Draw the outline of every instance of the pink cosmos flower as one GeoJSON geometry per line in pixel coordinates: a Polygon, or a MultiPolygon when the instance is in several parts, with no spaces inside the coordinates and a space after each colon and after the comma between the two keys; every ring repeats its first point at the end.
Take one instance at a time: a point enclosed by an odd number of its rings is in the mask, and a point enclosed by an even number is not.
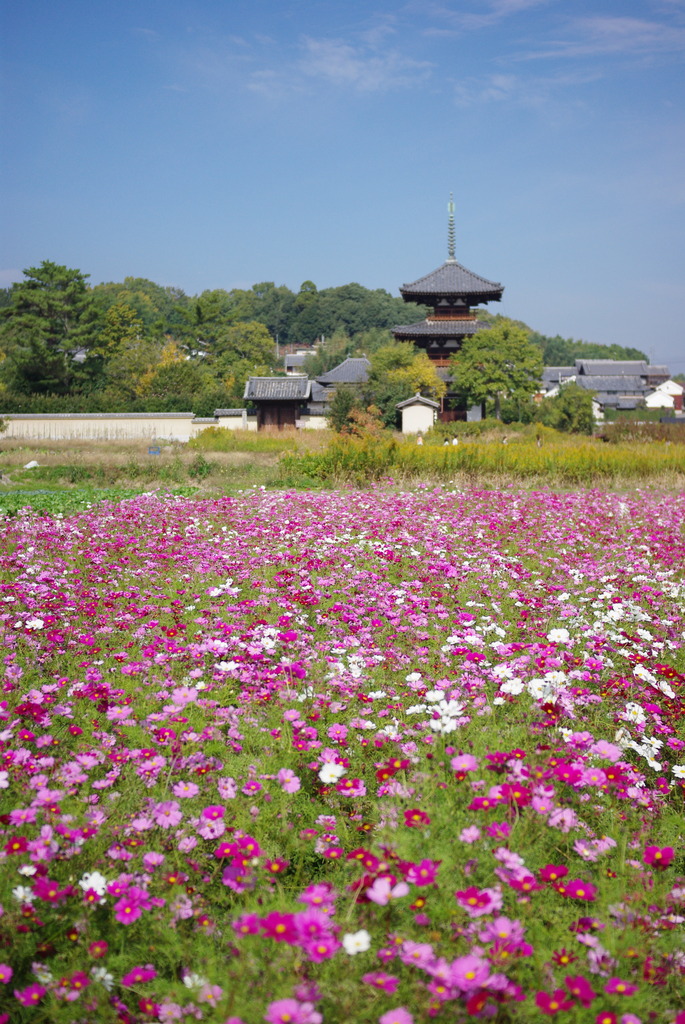
{"type": "Polygon", "coordinates": [[[566,897],[590,902],[596,899],[597,892],[596,887],[579,879],[575,879],[568,882],[563,882],[558,891],[560,891],[566,897]]]}
{"type": "Polygon", "coordinates": [[[622,980],[613,976],[604,986],[604,990],[607,994],[614,995],[612,994],[628,996],[634,994],[637,990],[638,986],[622,980]]]}
{"type": "Polygon", "coordinates": [[[467,754],[460,754],[450,760],[450,765],[453,770],[457,772],[467,772],[477,770],[478,766],[478,761],[474,756],[467,754]]]}
{"type": "Polygon", "coordinates": [[[471,844],[481,838],[481,830],[476,826],[474,825],[463,828],[459,835],[459,840],[467,844],[471,844]]]}
{"type": "Polygon", "coordinates": [[[191,798],[197,795],[199,788],[195,783],[183,781],[179,781],[171,788],[174,795],[180,798],[191,798]]]}
{"type": "Polygon", "coordinates": [[[431,820],[427,813],[417,808],[404,811],[404,824],[409,827],[423,827],[429,825],[431,820]]]}
{"type": "Polygon", "coordinates": [[[298,897],[298,901],[302,902],[312,907],[317,907],[321,909],[328,907],[332,908],[336,895],[335,891],[329,883],[314,883],[306,888],[298,897]]]}
{"type": "Polygon", "coordinates": [[[484,942],[511,942],[518,943],[522,941],[524,933],[524,929],[521,923],[517,920],[512,920],[505,916],[498,916],[491,921],[486,923],[482,930],[478,932],[478,938],[484,942]]]}
{"type": "Polygon", "coordinates": [[[280,942],[284,941],[290,943],[294,942],[297,937],[297,933],[293,914],[282,914],[275,911],[260,920],[261,929],[264,935],[280,942]]]}
{"type": "Polygon", "coordinates": [[[541,992],[536,993],[535,1003],[542,1012],[549,1015],[555,1015],[561,1011],[565,1011],[571,1009],[574,1005],[573,1001],[568,999],[563,989],[557,989],[553,993],[541,992]]]}
{"type": "Polygon", "coordinates": [[[163,828],[170,828],[179,824],[182,819],[183,814],[177,801],[162,801],[154,806],[150,811],[157,825],[163,828]]]}
{"type": "Polygon", "coordinates": [[[474,918],[500,910],[502,906],[502,893],[495,889],[486,889],[480,890],[475,887],[471,887],[466,890],[456,892],[455,896],[461,907],[467,912],[470,917],[474,918]]]}
{"type": "Polygon", "coordinates": [[[46,988],[38,983],[34,983],[21,990],[14,990],[14,995],[21,1005],[26,1006],[33,1006],[37,1005],[46,993],[46,988]]]}
{"type": "Polygon", "coordinates": [[[303,1002],[289,998],[275,1001],[268,1006],[264,1018],[267,1024],[321,1024],[322,1016],[314,1008],[313,1004],[309,1002],[303,1002]]]}
{"type": "Polygon", "coordinates": [[[350,797],[365,796],[367,791],[363,780],[356,778],[346,778],[337,783],[335,787],[338,792],[343,796],[350,797]]]}
{"type": "Polygon", "coordinates": [[[402,944],[400,954],[400,959],[404,964],[416,966],[423,969],[431,965],[435,958],[435,954],[432,945],[425,943],[418,943],[411,940],[405,940],[402,944]]]}
{"type": "Polygon", "coordinates": [[[643,858],[644,863],[660,870],[667,868],[671,863],[674,857],[674,848],[669,846],[662,848],[655,846],[648,846],[645,850],[643,858]]]}
{"type": "Polygon", "coordinates": [[[414,1019],[410,1012],[403,1007],[398,1007],[391,1010],[379,1017],[379,1024],[413,1024],[414,1019]]]}
{"type": "Polygon", "coordinates": [[[449,981],[463,992],[469,992],[486,985],[490,972],[490,966],[487,960],[470,954],[456,959],[451,963],[449,981]]]}
{"type": "Polygon", "coordinates": [[[300,779],[294,773],[291,769],[283,768],[278,771],[277,778],[284,792],[292,794],[298,791],[301,787],[300,779]]]}
{"type": "Polygon", "coordinates": [[[547,865],[539,871],[541,881],[551,883],[557,882],[561,879],[568,875],[568,868],[563,865],[547,865]]]}
{"type": "Polygon", "coordinates": [[[597,996],[597,994],[584,976],[565,976],[565,984],[570,996],[574,997],[584,1007],[588,1007],[597,996]]]}
{"type": "Polygon", "coordinates": [[[143,966],[137,966],[121,978],[121,984],[125,987],[130,987],[137,984],[142,984],[151,980],[157,977],[157,972],[152,965],[147,965],[143,966]]]}
{"type": "Polygon", "coordinates": [[[113,908],[116,920],[120,923],[129,924],[138,919],[141,915],[144,909],[149,909],[152,905],[148,897],[147,892],[137,887],[131,887],[126,890],[124,895],[115,903],[113,908]]]}
{"type": "Polygon", "coordinates": [[[223,994],[221,987],[217,985],[205,984],[200,989],[198,993],[198,1002],[202,1003],[206,1003],[214,1007],[223,994]]]}
{"type": "Polygon", "coordinates": [[[331,934],[325,934],[313,940],[303,943],[302,947],[311,962],[319,963],[333,956],[341,947],[341,943],[331,934]]]}
{"type": "Polygon", "coordinates": [[[202,809],[201,816],[210,821],[216,821],[222,819],[225,814],[225,808],[221,805],[210,805],[202,809]]]}
{"type": "Polygon", "coordinates": [[[299,942],[313,941],[331,935],[331,921],[319,908],[310,907],[306,910],[292,915],[297,938],[299,942]]]}
{"type": "Polygon", "coordinates": [[[0,964],[0,984],[7,984],[11,979],[13,975],[13,969],[8,965],[4,964],[0,964]]]}
{"type": "Polygon", "coordinates": [[[409,891],[408,885],[404,882],[400,882],[394,885],[390,877],[384,876],[375,879],[371,887],[365,889],[365,894],[368,899],[380,906],[384,906],[388,904],[391,899],[396,899],[405,896],[409,891]]]}
{"type": "Polygon", "coordinates": [[[243,914],[232,923],[232,926],[238,935],[258,934],[261,922],[260,918],[254,914],[243,914]]]}
{"type": "Polygon", "coordinates": [[[388,974],[382,971],[370,972],[362,976],[363,982],[388,993],[393,994],[399,985],[399,978],[388,974]]]}
{"type": "Polygon", "coordinates": [[[437,876],[437,871],[441,862],[424,859],[417,864],[412,864],[407,871],[405,876],[407,881],[417,886],[423,886],[433,884],[437,876]]]}

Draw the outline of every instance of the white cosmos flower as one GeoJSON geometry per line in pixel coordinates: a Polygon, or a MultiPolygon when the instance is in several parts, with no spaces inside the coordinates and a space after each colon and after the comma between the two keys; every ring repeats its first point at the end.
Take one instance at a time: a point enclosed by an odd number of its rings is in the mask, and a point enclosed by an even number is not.
{"type": "Polygon", "coordinates": [[[319,779],[325,784],[330,784],[338,781],[346,772],[345,767],[336,763],[328,762],[323,765],[318,774],[319,779]]]}
{"type": "Polygon", "coordinates": [[[443,700],[445,696],[444,690],[440,689],[436,689],[430,690],[425,694],[425,699],[430,702],[433,703],[443,700]]]}
{"type": "Polygon", "coordinates": [[[90,972],[91,976],[95,982],[99,982],[104,986],[107,991],[111,991],[114,984],[114,979],[112,974],[108,972],[106,968],[102,966],[94,966],[90,972]]]}
{"type": "Polygon", "coordinates": [[[343,946],[346,952],[351,956],[355,955],[360,952],[366,952],[370,947],[371,942],[369,932],[363,929],[354,933],[347,933],[343,936],[342,941],[343,946]]]}
{"type": "Polygon", "coordinates": [[[24,886],[17,886],[12,891],[12,895],[17,902],[24,904],[32,903],[34,899],[34,895],[32,890],[24,886]]]}
{"type": "Polygon", "coordinates": [[[101,896],[105,894],[107,885],[107,880],[99,871],[94,871],[89,873],[85,873],[79,881],[79,886],[85,891],[91,889],[101,896]]]}
{"type": "Polygon", "coordinates": [[[207,979],[200,975],[189,971],[183,977],[183,982],[186,987],[190,989],[200,988],[208,983],[207,979]]]}
{"type": "Polygon", "coordinates": [[[514,678],[506,680],[500,687],[500,691],[508,694],[517,695],[521,693],[524,689],[524,685],[521,679],[515,676],[514,678]]]}
{"type": "Polygon", "coordinates": [[[675,778],[685,779],[685,765],[674,765],[671,769],[672,773],[677,777],[675,778]]]}
{"type": "Polygon", "coordinates": [[[570,635],[568,630],[564,628],[554,628],[547,635],[547,639],[551,642],[555,642],[566,643],[570,641],[570,635]]]}

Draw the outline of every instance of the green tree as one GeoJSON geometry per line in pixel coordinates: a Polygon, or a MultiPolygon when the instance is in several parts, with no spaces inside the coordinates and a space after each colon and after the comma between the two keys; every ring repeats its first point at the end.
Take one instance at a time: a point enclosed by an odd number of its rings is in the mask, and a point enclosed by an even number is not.
{"type": "Polygon", "coordinates": [[[348,430],[352,422],[351,418],[354,411],[362,410],[362,406],[358,389],[349,385],[339,385],[335,390],[329,404],[327,418],[329,426],[338,433],[348,430]]]}
{"type": "Polygon", "coordinates": [[[367,404],[372,404],[379,408],[385,427],[395,427],[397,422],[396,404],[418,392],[433,399],[441,399],[446,392],[446,386],[425,352],[419,351],[410,343],[392,340],[371,354],[371,366],[368,382],[364,389],[364,397],[367,404]]]}
{"type": "Polygon", "coordinates": [[[593,393],[573,382],[562,385],[557,396],[545,399],[539,404],[537,417],[541,423],[563,432],[591,434],[594,427],[593,406],[592,408],[593,393]]]}
{"type": "Polygon", "coordinates": [[[565,339],[558,335],[549,337],[531,331],[530,335],[531,341],[539,345],[543,353],[544,365],[549,366],[556,366],[573,365],[576,359],[648,360],[646,354],[635,348],[621,346],[616,344],[606,345],[571,339],[565,339]]]}
{"type": "Polygon", "coordinates": [[[471,404],[481,403],[489,399],[493,400],[495,417],[500,419],[500,405],[503,398],[526,400],[539,388],[543,367],[542,356],[539,347],[530,342],[527,330],[504,318],[489,329],[479,331],[464,342],[461,349],[451,359],[450,366],[453,377],[453,389],[461,399],[471,404]]]}
{"type": "Polygon", "coordinates": [[[24,270],[25,280],[14,285],[11,292],[11,304],[2,310],[2,326],[0,330],[0,344],[6,356],[3,366],[3,376],[9,389],[21,393],[66,394],[82,377],[81,364],[85,355],[94,342],[98,328],[98,312],[93,302],[87,283],[87,276],[78,270],[43,260],[40,266],[24,270]]]}
{"type": "Polygon", "coordinates": [[[275,346],[273,338],[266,327],[257,321],[249,321],[225,326],[218,330],[215,338],[208,352],[208,359],[212,362],[225,364],[240,360],[245,360],[256,365],[271,365],[275,358],[275,346]]]}

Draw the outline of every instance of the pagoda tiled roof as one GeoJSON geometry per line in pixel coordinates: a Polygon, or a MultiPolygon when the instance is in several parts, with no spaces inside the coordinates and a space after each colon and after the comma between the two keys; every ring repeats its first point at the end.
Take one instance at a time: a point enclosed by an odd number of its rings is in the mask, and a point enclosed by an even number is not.
{"type": "Polygon", "coordinates": [[[393,327],[392,332],[395,337],[430,337],[453,338],[474,334],[481,330],[490,329],[490,324],[483,321],[473,320],[460,320],[434,319],[430,318],[410,325],[404,325],[393,327]]]}
{"type": "Polygon", "coordinates": [[[306,376],[292,377],[250,377],[246,384],[244,396],[245,400],[269,400],[273,401],[284,400],[304,400],[310,397],[311,383],[306,376]]]}
{"type": "Polygon", "coordinates": [[[368,359],[361,357],[349,357],[337,366],[316,378],[319,383],[324,385],[365,383],[368,379],[369,370],[371,365],[368,359]]]}
{"type": "Polygon", "coordinates": [[[411,283],[402,285],[399,291],[405,300],[416,301],[436,296],[474,296],[483,301],[500,300],[504,289],[501,284],[490,281],[472,272],[454,260],[449,259],[435,270],[411,283]]]}

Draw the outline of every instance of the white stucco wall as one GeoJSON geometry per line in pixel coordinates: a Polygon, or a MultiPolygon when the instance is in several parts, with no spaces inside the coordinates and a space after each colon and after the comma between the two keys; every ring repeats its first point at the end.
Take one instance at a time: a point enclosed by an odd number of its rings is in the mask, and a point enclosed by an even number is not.
{"type": "Polygon", "coordinates": [[[194,413],[80,414],[11,414],[3,415],[0,411],[0,417],[8,423],[7,429],[0,437],[24,440],[79,440],[144,441],[171,440],[187,442],[208,425],[207,421],[194,423],[194,413]]]}
{"type": "Polygon", "coordinates": [[[419,432],[425,432],[432,428],[437,418],[437,412],[432,408],[422,404],[418,403],[410,406],[406,406],[401,410],[402,420],[402,434],[415,434],[419,432]]]}
{"type": "Polygon", "coordinates": [[[247,413],[243,409],[239,415],[229,416],[217,416],[215,425],[222,428],[232,430],[248,430],[247,413]]]}
{"type": "Polygon", "coordinates": [[[296,425],[297,429],[326,429],[328,426],[328,422],[326,416],[317,416],[304,416],[296,420],[296,425]]]}
{"type": "Polygon", "coordinates": [[[658,389],[645,397],[645,407],[652,409],[664,408],[671,409],[675,408],[674,395],[658,389]]]}

